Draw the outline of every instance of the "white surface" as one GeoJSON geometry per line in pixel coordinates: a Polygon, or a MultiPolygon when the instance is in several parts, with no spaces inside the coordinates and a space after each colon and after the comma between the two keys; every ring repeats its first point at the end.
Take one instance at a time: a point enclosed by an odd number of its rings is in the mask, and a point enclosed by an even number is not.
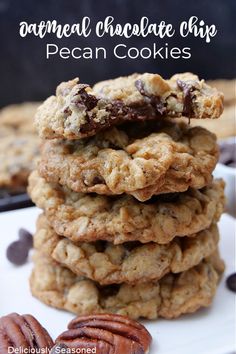
{"type": "MultiPolygon", "coordinates": [[[[160,319],[153,321],[145,321],[144,323],[153,336],[153,342],[150,353],[153,354],[228,354],[235,350],[235,342],[234,338],[235,326],[235,298],[234,294],[225,288],[225,277],[234,271],[235,233],[235,220],[227,215],[223,215],[220,223],[221,239],[221,250],[223,259],[226,261],[226,271],[220,285],[214,302],[211,308],[202,310],[195,314],[184,316],[179,319],[169,321],[160,319]]],[[[5,251],[9,243],[17,238],[17,232],[20,226],[34,232],[36,216],[39,214],[39,210],[35,208],[30,208],[17,211],[2,213],[0,215],[0,282],[1,286],[0,293],[0,316],[14,311],[21,314],[26,313],[32,313],[46,327],[52,336],[54,338],[66,329],[67,324],[74,316],[71,314],[48,307],[31,296],[28,284],[28,279],[32,266],[30,261],[26,265],[19,267],[15,267],[6,260],[5,251]]]]}

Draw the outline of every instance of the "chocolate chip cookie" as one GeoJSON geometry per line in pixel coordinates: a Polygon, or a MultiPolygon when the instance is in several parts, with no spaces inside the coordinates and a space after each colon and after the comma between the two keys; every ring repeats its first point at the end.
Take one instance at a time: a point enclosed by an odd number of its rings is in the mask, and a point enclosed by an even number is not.
{"type": "Polygon", "coordinates": [[[196,265],[216,250],[219,238],[218,228],[214,223],[207,229],[200,232],[193,237],[176,238],[170,243],[163,245],[151,242],[144,245],[139,242],[131,242],[120,245],[114,245],[114,243],[98,241],[90,243],[73,243],[69,240],[56,234],[54,230],[49,225],[45,216],[41,215],[38,219],[37,224],[37,230],[34,236],[34,245],[35,249],[50,257],[79,276],[84,276],[97,282],[103,285],[124,283],[136,284],[139,282],[147,282],[153,280],[158,280],[168,273],[179,273],[189,269],[196,265]]]}
{"type": "Polygon", "coordinates": [[[27,180],[30,173],[35,167],[36,158],[38,157],[39,153],[39,139],[36,135],[32,134],[22,134],[12,133],[12,134],[5,136],[1,138],[0,151],[0,188],[6,189],[10,191],[20,191],[25,190],[27,184],[27,180]]]}
{"type": "Polygon", "coordinates": [[[168,319],[177,317],[185,313],[190,313],[194,312],[201,307],[206,307],[212,304],[220,274],[224,271],[224,265],[217,252],[208,259],[204,260],[198,265],[184,272],[177,274],[170,273],[158,281],[133,285],[128,284],[101,286],[94,281],[79,277],[67,269],[62,267],[49,259],[39,254],[35,256],[35,266],[30,281],[31,290],[33,295],[48,305],[82,315],[102,313],[115,313],[128,316],[135,319],[140,317],[144,318],[153,319],[160,317],[168,318],[168,319]]]}
{"type": "Polygon", "coordinates": [[[115,195],[125,193],[130,194],[141,201],[149,200],[153,195],[164,193],[185,191],[190,187],[199,189],[210,183],[212,178],[212,173],[217,162],[219,153],[215,135],[200,127],[191,127],[185,124],[175,124],[167,122],[160,124],[156,122],[150,122],[146,124],[129,125],[124,127],[114,128],[98,134],[94,137],[75,141],[55,140],[47,140],[43,146],[39,166],[39,173],[48,181],[62,184],[77,192],[89,193],[94,192],[98,194],[115,195]]]}
{"type": "Polygon", "coordinates": [[[36,114],[36,127],[41,137],[48,138],[55,138],[78,139],[94,135],[100,131],[123,122],[130,121],[141,121],[166,117],[176,117],[185,116],[191,118],[218,118],[222,112],[223,108],[223,94],[207,85],[204,80],[200,80],[197,76],[190,73],[179,74],[175,75],[168,80],[164,80],[159,74],[135,74],[101,82],[97,84],[92,88],[89,85],[81,83],[78,78],[70,81],[61,83],[57,88],[56,95],[48,98],[39,108],[36,114]]]}
{"type": "Polygon", "coordinates": [[[100,239],[110,241],[116,244],[138,240],[143,243],[153,241],[161,244],[165,244],[169,242],[176,236],[184,236],[194,234],[209,227],[214,222],[218,221],[224,209],[225,198],[224,197],[224,182],[221,180],[217,180],[201,190],[190,189],[186,192],[159,196],[145,203],[138,202],[135,198],[127,195],[116,197],[110,197],[88,194],[75,193],[65,187],[58,185],[48,183],[34,171],[29,178],[29,186],[28,191],[33,201],[38,207],[43,209],[48,220],[58,234],[63,235],[75,242],[85,241],[86,242],[92,242],[100,239]]]}

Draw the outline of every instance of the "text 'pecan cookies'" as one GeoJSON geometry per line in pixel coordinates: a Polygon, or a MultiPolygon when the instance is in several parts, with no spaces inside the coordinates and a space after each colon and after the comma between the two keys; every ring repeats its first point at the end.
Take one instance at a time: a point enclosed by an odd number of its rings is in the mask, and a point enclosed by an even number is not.
{"type": "MultiPolygon", "coordinates": [[[[152,338],[148,331],[139,323],[124,316],[112,314],[96,314],[91,316],[80,316],[71,321],[68,326],[69,329],[61,334],[56,340],[56,344],[54,348],[56,354],[56,348],[66,348],[78,350],[84,348],[88,348],[95,349],[96,354],[111,354],[115,353],[120,354],[126,353],[139,354],[148,354],[150,345],[152,338]]],[[[52,354],[54,353],[52,349],[52,354]]]]}
{"type": "Polygon", "coordinates": [[[85,193],[92,192],[109,195],[126,193],[132,195],[141,201],[148,200],[153,195],[172,192],[181,192],[186,190],[190,187],[198,189],[203,187],[211,182],[213,171],[217,162],[219,153],[215,135],[200,127],[190,127],[184,124],[172,124],[168,122],[161,124],[149,122],[148,124],[139,124],[124,126],[105,131],[93,137],[72,142],[61,140],[50,140],[45,142],[41,152],[41,161],[39,165],[39,172],[47,181],[59,183],[75,191],[85,193]]]}
{"type": "Polygon", "coordinates": [[[138,242],[131,242],[120,245],[115,245],[111,243],[99,241],[91,243],[73,243],[65,238],[58,236],[52,228],[48,225],[46,216],[42,215],[38,218],[37,225],[37,230],[34,239],[34,246],[37,250],[50,257],[76,274],[80,276],[84,276],[101,284],[110,284],[147,282],[153,280],[158,280],[168,273],[179,273],[189,269],[201,262],[205,258],[210,255],[216,250],[219,238],[218,230],[216,225],[212,225],[209,229],[202,231],[192,237],[175,238],[171,243],[164,245],[159,245],[155,243],[149,243],[144,245],[138,242]]]}
{"type": "Polygon", "coordinates": [[[34,171],[29,178],[29,186],[28,190],[33,201],[38,207],[43,209],[49,222],[57,234],[70,238],[74,242],[84,241],[91,242],[98,240],[106,240],[118,244],[130,241],[138,241],[145,243],[152,241],[162,244],[168,243],[176,236],[184,236],[194,234],[209,227],[214,222],[218,221],[224,209],[224,182],[221,180],[212,181],[214,182],[201,190],[190,189],[186,192],[167,196],[159,196],[155,200],[151,200],[147,203],[138,202],[135,198],[126,195],[114,198],[89,194],[89,195],[77,193],[71,191],[58,185],[48,183],[34,171]]]}
{"type": "Polygon", "coordinates": [[[0,354],[19,353],[37,353],[35,352],[49,353],[49,352],[53,345],[53,341],[48,333],[34,317],[28,314],[26,315],[20,315],[16,313],[13,313],[6,316],[0,318],[0,354]]]}
{"type": "Polygon", "coordinates": [[[174,75],[170,80],[165,80],[158,74],[134,74],[127,77],[122,77],[112,80],[104,81],[97,84],[92,88],[88,85],[80,83],[78,78],[67,82],[62,83],[57,87],[56,96],[49,97],[39,108],[36,115],[36,126],[41,137],[52,138],[80,139],[80,138],[94,135],[101,130],[126,121],[134,121],[156,119],[164,117],[178,117],[182,116],[200,118],[215,118],[219,117],[223,109],[223,94],[214,89],[209,86],[195,75],[188,73],[174,75]]]}
{"type": "Polygon", "coordinates": [[[158,317],[173,318],[180,316],[181,314],[194,312],[201,307],[209,306],[212,302],[216,291],[219,278],[224,269],[224,265],[217,252],[208,259],[203,261],[198,265],[185,272],[177,274],[170,273],[157,282],[143,283],[134,285],[124,284],[119,285],[115,284],[103,287],[91,280],[80,278],[69,270],[64,268],[45,257],[39,254],[35,254],[35,267],[30,279],[31,290],[33,295],[48,305],[82,315],[86,315],[100,313],[114,313],[127,316],[134,319],[141,317],[150,319],[154,319],[158,317]]]}

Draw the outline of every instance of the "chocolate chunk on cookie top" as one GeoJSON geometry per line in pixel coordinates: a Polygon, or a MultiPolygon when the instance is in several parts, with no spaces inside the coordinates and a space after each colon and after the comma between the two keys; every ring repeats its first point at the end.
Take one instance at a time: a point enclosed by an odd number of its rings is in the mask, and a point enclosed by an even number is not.
{"type": "Polygon", "coordinates": [[[168,80],[164,80],[160,75],[147,73],[143,74],[134,74],[127,76],[105,81],[98,83],[92,88],[88,85],[80,83],[78,78],[70,81],[61,83],[57,88],[56,95],[48,98],[38,109],[35,120],[37,128],[41,137],[48,138],[58,138],[77,139],[94,135],[99,131],[126,121],[140,121],[158,119],[164,117],[176,117],[185,116],[191,118],[218,118],[223,110],[223,95],[215,89],[207,85],[204,80],[200,80],[197,76],[190,73],[179,74],[175,75],[168,80]]]}

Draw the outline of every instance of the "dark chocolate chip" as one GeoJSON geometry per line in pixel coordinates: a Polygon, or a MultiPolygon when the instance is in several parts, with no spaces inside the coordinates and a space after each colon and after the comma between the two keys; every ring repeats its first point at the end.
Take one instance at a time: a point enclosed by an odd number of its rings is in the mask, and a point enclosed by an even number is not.
{"type": "Polygon", "coordinates": [[[135,86],[142,96],[146,97],[146,98],[149,102],[156,110],[156,111],[159,115],[163,115],[166,111],[166,107],[164,103],[161,101],[160,97],[156,95],[148,94],[145,89],[144,86],[143,82],[141,80],[137,80],[136,82],[135,80],[135,86]]]}
{"type": "Polygon", "coordinates": [[[220,144],[220,157],[219,161],[224,164],[231,167],[234,167],[236,163],[236,147],[235,143],[224,142],[220,144]]]}
{"type": "Polygon", "coordinates": [[[100,184],[104,184],[105,181],[104,180],[102,176],[95,176],[92,181],[92,185],[100,184]]]}
{"type": "Polygon", "coordinates": [[[65,349],[69,349],[68,348],[64,343],[59,343],[55,345],[54,345],[50,352],[50,354],[55,354],[66,353],[65,349]],[[63,352],[62,350],[63,348],[63,352]]]}
{"type": "Polygon", "coordinates": [[[79,93],[81,99],[76,102],[78,105],[82,104],[86,107],[88,111],[92,110],[97,105],[98,101],[98,99],[94,96],[86,92],[86,87],[87,89],[88,85],[78,85],[80,86],[78,91],[78,95],[79,93]]]}
{"type": "Polygon", "coordinates": [[[25,229],[24,228],[20,228],[22,229],[19,229],[18,236],[19,234],[19,240],[26,244],[29,250],[30,249],[33,247],[33,237],[31,233],[25,229]]]}
{"type": "Polygon", "coordinates": [[[194,97],[193,94],[194,89],[195,91],[195,87],[180,80],[177,80],[177,84],[179,88],[183,91],[184,97],[183,115],[187,116],[188,117],[192,117],[194,112],[193,111],[193,102],[192,102],[194,97]]]}
{"type": "Polygon", "coordinates": [[[28,255],[29,249],[24,242],[20,241],[15,241],[9,245],[7,249],[7,259],[12,263],[16,265],[21,265],[25,263],[27,259],[28,255]]]}
{"type": "Polygon", "coordinates": [[[228,289],[234,292],[236,292],[236,273],[235,273],[231,274],[231,275],[227,277],[226,282],[226,286],[227,284],[228,289]]]}

